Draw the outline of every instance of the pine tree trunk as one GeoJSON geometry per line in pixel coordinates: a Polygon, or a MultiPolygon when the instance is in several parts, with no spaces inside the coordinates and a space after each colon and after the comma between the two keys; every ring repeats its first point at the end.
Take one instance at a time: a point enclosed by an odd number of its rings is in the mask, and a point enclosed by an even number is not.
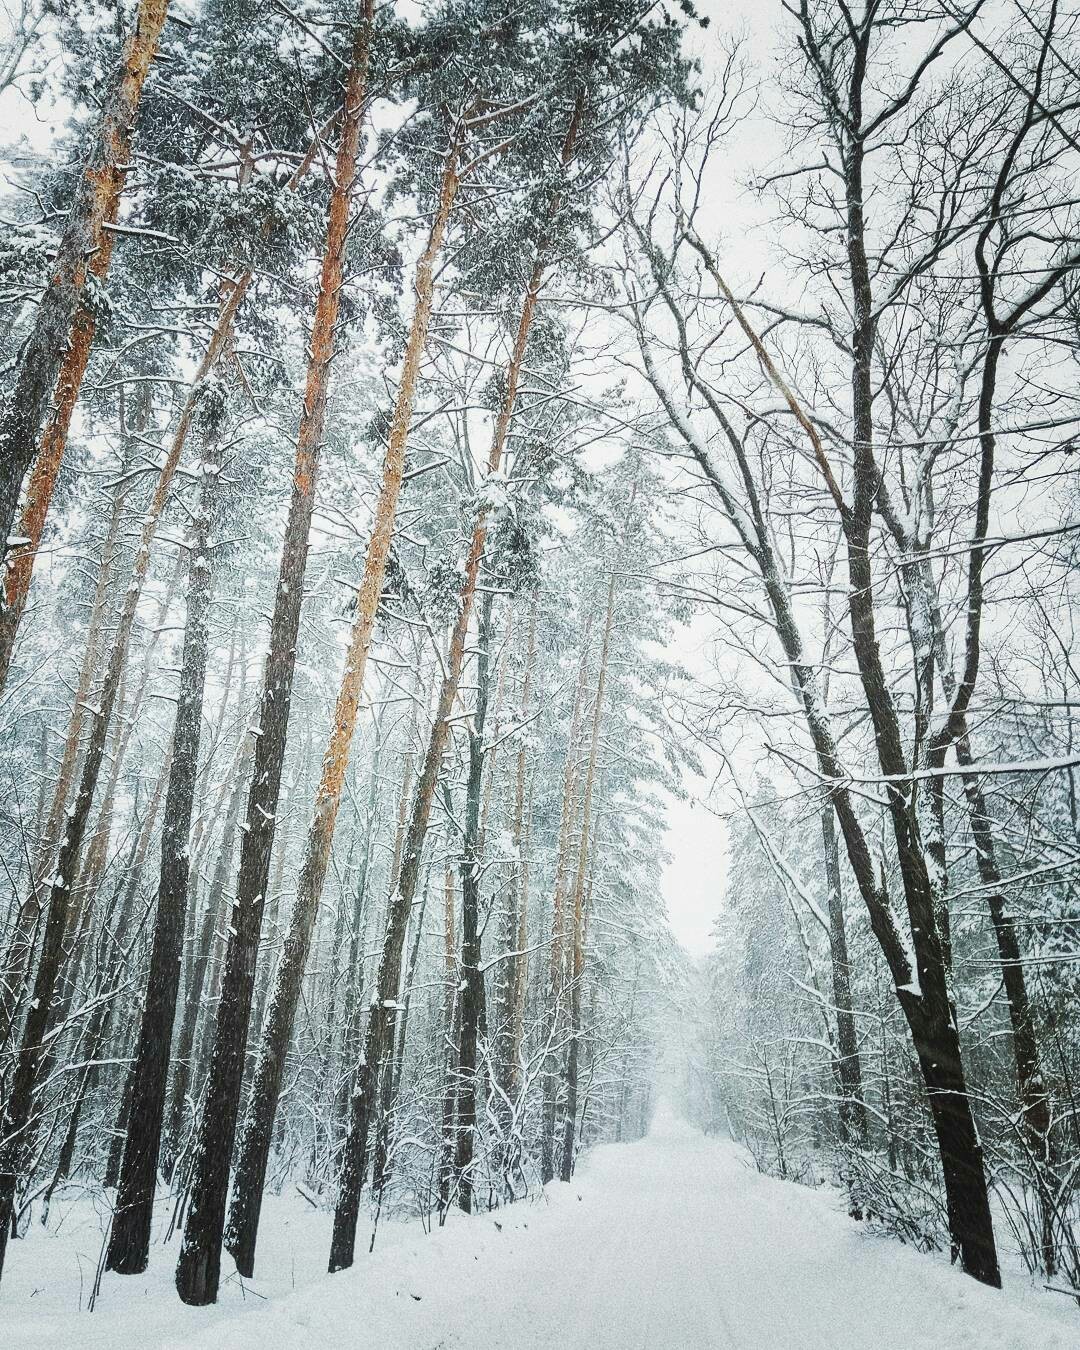
{"type": "Polygon", "coordinates": [[[445,1049],[445,1059],[442,1108],[441,1148],[438,1178],[438,1189],[440,1220],[444,1219],[451,1198],[454,1176],[456,1103],[457,1099],[459,996],[460,979],[457,961],[454,868],[448,863],[445,875],[444,900],[445,907],[444,990],[443,1022],[445,1049]]]}
{"type": "Polygon", "coordinates": [[[192,1074],[196,1032],[214,945],[215,927],[224,918],[222,903],[231,869],[243,790],[248,778],[250,755],[242,750],[237,761],[213,874],[208,888],[206,904],[198,930],[184,1002],[184,1012],[173,1058],[173,1080],[170,1092],[170,1100],[161,1149],[161,1166],[165,1181],[171,1182],[176,1159],[178,1155],[192,1074]]]}
{"type": "Polygon", "coordinates": [[[271,879],[260,932],[260,967],[254,993],[248,1036],[249,1047],[245,1055],[244,1089],[242,1097],[246,1097],[256,1067],[252,1062],[251,1042],[262,1034],[272,978],[276,978],[280,962],[275,960],[275,954],[280,945],[280,914],[284,885],[285,864],[291,848],[295,815],[294,805],[298,790],[302,787],[307,756],[304,752],[310,749],[310,723],[307,728],[295,780],[282,796],[280,807],[276,814],[277,825],[271,863],[271,879]]]}
{"type": "Polygon", "coordinates": [[[188,853],[197,777],[209,639],[209,616],[213,584],[213,552],[210,539],[222,462],[220,428],[210,431],[201,466],[200,499],[190,547],[187,614],[163,833],[157,907],[143,1016],[133,1069],[139,1089],[132,1103],[106,1262],[108,1269],[127,1274],[142,1273],[148,1261],[159,1153],[189,890],[188,853]]]}
{"type": "Polygon", "coordinates": [[[98,671],[124,500],[123,492],[117,490],[114,495],[97,575],[89,625],[64,745],[48,816],[42,828],[30,881],[31,892],[20,909],[8,941],[0,987],[0,1046],[5,1046],[12,1031],[14,1015],[30,968],[34,929],[40,914],[38,890],[44,885],[57,847],[65,810],[75,774],[87,708],[98,671]]]}
{"type": "Polygon", "coordinates": [[[415,930],[399,993],[400,1014],[396,1030],[394,1049],[383,1075],[379,1126],[372,1172],[374,1189],[380,1197],[389,1184],[391,1174],[390,1161],[392,1141],[393,1109],[397,1099],[404,1066],[413,983],[423,935],[423,925],[431,879],[431,866],[429,862],[417,914],[410,927],[415,930]]]}
{"type": "Polygon", "coordinates": [[[593,617],[591,611],[585,621],[564,769],[560,826],[552,907],[552,934],[544,1033],[547,1044],[543,1076],[543,1106],[541,1120],[541,1182],[546,1185],[555,1175],[555,1137],[558,1097],[556,1056],[553,1046],[563,1026],[565,1017],[566,971],[565,947],[566,941],[565,893],[578,782],[578,758],[587,680],[589,650],[593,617]]]}
{"type": "MultiPolygon", "coordinates": [[[[116,560],[120,549],[119,535],[126,502],[126,489],[119,485],[114,493],[100,558],[84,652],[71,709],[66,736],[47,821],[42,827],[34,870],[34,884],[41,886],[54,859],[65,811],[74,778],[85,721],[87,706],[91,701],[91,693],[100,670],[104,638],[113,605],[111,593],[115,579],[116,560]]],[[[127,440],[129,432],[121,412],[120,434],[127,440]]],[[[127,467],[127,454],[121,457],[121,474],[127,467]]]]}
{"type": "MultiPolygon", "coordinates": [[[[350,1123],[343,1152],[329,1270],[333,1272],[352,1264],[368,1130],[377,1099],[378,1083],[394,1038],[396,1002],[406,925],[419,878],[422,849],[447,728],[445,716],[437,715],[416,795],[403,856],[400,879],[388,907],[385,937],[376,980],[378,985],[369,1016],[362,1062],[358,1069],[350,1112],[350,1123]]],[[[410,426],[420,361],[424,351],[434,295],[434,263],[439,254],[459,186],[459,162],[465,125],[458,121],[444,163],[438,202],[425,251],[416,267],[416,302],[388,444],[387,461],[402,458],[410,426]]]]}
{"type": "Polygon", "coordinates": [[[82,1070],[54,1174],[45,1197],[46,1208],[57,1185],[71,1174],[83,1106],[99,1073],[95,1064],[107,1042],[116,1006],[116,993],[106,999],[102,994],[118,981],[130,952],[122,946],[128,931],[145,853],[142,844],[149,841],[165,777],[164,773],[159,780],[146,821],[133,847],[127,885],[121,882],[117,889],[105,923],[97,956],[97,975],[94,994],[100,1001],[80,1042],[79,1059],[89,1061],[82,1070]],[[102,949],[110,944],[113,950],[109,956],[102,949]],[[109,926],[115,916],[115,928],[109,935],[109,926]]]}
{"type": "Polygon", "coordinates": [[[369,1],[355,32],[330,203],[320,285],[311,337],[307,384],[298,437],[292,493],[275,602],[259,720],[254,769],[243,836],[234,919],[228,943],[207,1092],[195,1158],[190,1202],[176,1275],[176,1286],[184,1303],[202,1305],[216,1301],[229,1176],[243,1076],[253,989],[285,749],[310,528],[324,427],[329,378],[343,282],[350,207],[355,186],[364,111],[373,9],[369,1]]]}
{"type": "MultiPolygon", "coordinates": [[[[517,964],[513,954],[517,944],[517,908],[518,874],[521,868],[521,856],[520,851],[510,867],[510,874],[502,890],[498,927],[498,960],[494,968],[493,1076],[495,1088],[495,1110],[502,1133],[506,1134],[510,1120],[510,1079],[514,1060],[510,1042],[512,1035],[514,1004],[517,998],[517,964]]],[[[521,845],[521,820],[525,807],[525,783],[520,751],[518,751],[516,784],[510,824],[513,839],[519,850],[521,845]]],[[[505,644],[512,648],[514,635],[513,620],[509,621],[505,644]]],[[[525,682],[529,679],[528,661],[526,661],[525,682]]]]}
{"type": "Polygon", "coordinates": [[[366,811],[364,849],[351,921],[338,1076],[334,1105],[335,1148],[345,1131],[348,1107],[345,1086],[352,1080],[352,1069],[360,1043],[360,998],[363,980],[363,948],[368,916],[368,898],[372,853],[377,825],[377,808],[382,742],[376,722],[376,737],[366,811]]]}
{"type": "MultiPolygon", "coordinates": [[[[208,762],[215,762],[222,743],[226,717],[232,698],[234,667],[239,667],[239,678],[235,704],[237,718],[242,719],[246,704],[247,670],[245,631],[242,623],[231,630],[226,665],[221,680],[221,691],[216,722],[204,755],[208,762]]],[[[235,764],[232,772],[226,772],[215,795],[205,800],[192,830],[190,871],[193,878],[199,876],[214,834],[214,828],[223,816],[241,766],[246,738],[242,735],[238,738],[234,751],[235,764]]],[[[193,907],[187,939],[193,939],[196,913],[193,907]]]]}
{"type": "MultiPolygon", "coordinates": [[[[70,415],[86,365],[94,333],[94,319],[83,302],[89,279],[103,280],[110,260],[113,238],[106,226],[115,223],[131,157],[131,142],[143,87],[166,20],[169,0],[141,0],[132,30],[128,36],[84,166],[46,288],[37,307],[33,329],[22,351],[16,383],[0,423],[0,544],[9,567],[10,538],[23,479],[36,451],[41,430],[55,399],[58,419],[70,415]]],[[[0,689],[9,667],[11,651],[29,580],[28,562],[36,548],[63,447],[63,435],[42,447],[50,470],[37,485],[28,503],[32,533],[27,552],[19,560],[13,578],[6,577],[0,623],[0,689]]]]}
{"type": "MultiPolygon", "coordinates": [[[[609,579],[589,748],[582,795],[581,823],[573,891],[573,921],[570,972],[570,1036],[567,1060],[566,1086],[567,1090],[560,1177],[565,1182],[570,1181],[573,1171],[579,1080],[582,987],[584,976],[584,948],[586,913],[586,878],[591,840],[593,800],[616,599],[616,577],[613,569],[609,579]]],[[[631,506],[636,492],[636,486],[631,496],[631,506]]]]}
{"type": "Polygon", "coordinates": [[[135,1091],[135,1077],[130,1063],[123,1078],[123,1085],[120,1096],[116,1125],[110,1144],[102,1186],[107,1190],[115,1188],[118,1180],[127,1128],[127,1124],[135,1091]]]}
{"type": "MultiPolygon", "coordinates": [[[[0,610],[0,691],[6,683],[18,631],[27,601],[34,566],[43,535],[49,507],[62,462],[71,420],[88,363],[96,327],[93,312],[80,306],[72,325],[71,341],[65,354],[59,375],[55,404],[27,485],[26,498],[16,531],[20,543],[11,549],[4,576],[4,592],[0,610]]],[[[110,264],[114,235],[105,231],[102,246],[91,257],[88,272],[96,281],[103,281],[110,264]]],[[[109,216],[114,220],[117,212],[114,207],[109,216]]]]}
{"type": "MultiPolygon", "coordinates": [[[[69,925],[62,944],[61,967],[47,1023],[47,1031],[65,1026],[73,1002],[77,996],[100,877],[96,867],[84,866],[73,890],[75,904],[69,918],[69,925]]],[[[50,1048],[39,1064],[38,1075],[43,1082],[48,1082],[63,1051],[62,1036],[50,1036],[50,1048]]],[[[94,843],[103,869],[107,837],[111,826],[111,810],[107,804],[100,817],[94,843]]],[[[119,726],[113,736],[113,771],[110,775],[109,793],[115,790],[122,742],[119,726]]],[[[122,684],[119,699],[122,709],[126,692],[122,684]]],[[[34,1114],[39,1103],[35,1099],[34,1114]]]]}
{"type": "MultiPolygon", "coordinates": [[[[507,962],[508,969],[505,976],[505,1004],[500,1021],[502,1032],[498,1065],[501,1087],[509,1105],[514,1105],[520,1086],[520,1059],[524,1020],[524,997],[528,981],[527,927],[529,870],[527,853],[526,794],[528,751],[526,740],[521,738],[516,759],[514,809],[512,830],[513,854],[505,935],[506,949],[518,953],[507,962]]],[[[536,648],[536,604],[535,599],[530,607],[529,630],[521,695],[520,716],[523,721],[528,715],[536,648]]]]}
{"type": "MultiPolygon", "coordinates": [[[[164,802],[170,770],[170,760],[167,756],[155,783],[152,795],[147,805],[134,850],[132,862],[126,873],[126,888],[121,910],[122,917],[117,932],[127,932],[132,920],[146,862],[164,802]]],[[[146,916],[145,912],[134,925],[128,945],[118,959],[118,969],[124,970],[132,956],[146,916]]],[[[125,1064],[122,1073],[111,1067],[105,1076],[109,1079],[119,1079],[123,1084],[130,1076],[130,1064],[125,1064]]],[[[116,1173],[114,1169],[105,1185],[115,1186],[116,1173]]],[[[116,1161],[117,1170],[119,1165],[119,1155],[116,1161]]]]}
{"type": "Polygon", "coordinates": [[[481,967],[480,903],[480,871],[483,853],[480,837],[480,802],[484,763],[483,739],[489,697],[492,593],[485,593],[479,614],[477,648],[476,704],[469,733],[469,770],[466,787],[465,824],[461,863],[462,919],[461,971],[462,975],[461,1026],[459,1042],[455,1165],[458,1205],[467,1213],[471,1212],[473,1195],[472,1172],[476,1118],[476,1084],[478,1032],[484,1008],[484,976],[481,967]]]}

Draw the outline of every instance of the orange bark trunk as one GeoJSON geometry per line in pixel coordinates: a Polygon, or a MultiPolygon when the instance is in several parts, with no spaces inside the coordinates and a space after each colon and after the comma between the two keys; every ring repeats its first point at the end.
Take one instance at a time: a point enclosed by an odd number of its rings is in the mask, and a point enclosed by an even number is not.
{"type": "MultiPolygon", "coordinates": [[[[89,360],[97,323],[91,311],[80,307],[72,323],[71,340],[59,373],[54,410],[43,435],[41,448],[31,474],[17,531],[20,542],[9,550],[0,605],[0,690],[4,688],[18,630],[26,605],[35,562],[67,442],[71,421],[89,360]]],[[[208,350],[198,371],[177,432],[181,447],[190,429],[189,409],[193,410],[200,382],[215,366],[228,339],[240,305],[255,275],[250,269],[233,281],[208,350]]],[[[110,264],[114,235],[104,227],[88,268],[89,276],[104,281],[110,264]]],[[[293,190],[310,168],[318,148],[318,136],[286,186],[293,190]]],[[[107,210],[106,223],[115,223],[123,181],[123,175],[115,182],[115,195],[107,210]]],[[[263,239],[269,238],[270,222],[260,231],[263,239]]]]}
{"type": "Polygon", "coordinates": [[[394,528],[417,385],[434,298],[434,266],[441,250],[459,186],[460,138],[455,138],[445,162],[440,195],[426,246],[416,267],[416,300],[383,467],[383,475],[329,740],[326,748],[294,904],[284,945],[242,1134],[233,1205],[225,1241],[242,1274],[252,1275],[257,1226],[281,1079],[325,878],[341,799],[394,528]]]}
{"type": "Polygon", "coordinates": [[[132,30],[124,45],[120,65],[80,182],[56,260],[23,355],[15,390],[0,426],[0,544],[12,573],[5,577],[3,604],[0,608],[0,689],[6,679],[14,638],[25,602],[30,574],[67,435],[67,428],[89,357],[95,329],[93,314],[83,303],[88,280],[104,280],[111,258],[113,239],[107,227],[115,223],[129,163],[132,134],[144,84],[166,20],[169,0],[141,0],[132,30]],[[25,471],[31,462],[51,399],[56,408],[41,450],[42,466],[33,481],[24,516],[27,544],[16,545],[16,558],[8,558],[10,532],[25,471]]]}

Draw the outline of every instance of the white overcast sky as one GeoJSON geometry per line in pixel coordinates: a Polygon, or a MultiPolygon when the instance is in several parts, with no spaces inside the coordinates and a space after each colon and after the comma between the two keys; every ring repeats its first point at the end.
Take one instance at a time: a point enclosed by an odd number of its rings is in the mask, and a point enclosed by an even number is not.
{"type": "MultiPolygon", "coordinates": [[[[703,804],[719,765],[711,762],[704,777],[687,776],[683,784],[688,794],[686,801],[669,800],[667,848],[672,860],[663,874],[663,894],[674,933],[691,954],[700,956],[712,949],[711,929],[724,892],[726,865],[726,831],[721,821],[703,804]]],[[[698,226],[715,241],[725,272],[735,283],[757,279],[775,259],[764,208],[754,194],[743,187],[744,182],[765,172],[786,147],[763,113],[751,113],[731,135],[711,182],[712,200],[707,199],[698,226]]],[[[787,24],[779,0],[701,0],[699,11],[710,18],[710,28],[692,42],[701,59],[706,84],[717,65],[719,49],[733,36],[739,38],[757,84],[765,92],[775,76],[788,42],[787,24]]],[[[705,671],[709,664],[705,643],[714,624],[706,615],[677,637],[677,650],[668,654],[692,671],[705,671]]]]}

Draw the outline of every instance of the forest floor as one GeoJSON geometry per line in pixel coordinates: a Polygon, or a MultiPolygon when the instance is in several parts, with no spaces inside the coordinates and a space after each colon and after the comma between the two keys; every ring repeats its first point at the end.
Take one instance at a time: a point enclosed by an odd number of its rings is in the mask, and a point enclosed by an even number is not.
{"type": "Polygon", "coordinates": [[[84,1312],[101,1246],[101,1221],[85,1200],[54,1205],[50,1227],[11,1245],[0,1300],[0,1345],[15,1350],[278,1350],[550,1350],[968,1350],[1066,1350],[1080,1343],[1080,1313],[1069,1298],[1037,1292],[1018,1274],[1005,1293],[984,1289],[936,1257],[920,1255],[884,1237],[869,1235],[847,1218],[836,1195],[760,1177],[737,1146],[702,1135],[661,1110],[648,1137],[637,1143],[599,1147],[584,1159],[572,1185],[551,1185],[546,1196],[489,1214],[454,1217],[444,1229],[426,1234],[418,1223],[382,1223],[373,1254],[364,1251],[351,1272],[325,1275],[330,1219],[295,1195],[268,1199],[260,1243],[258,1280],[241,1284],[233,1272],[216,1307],[194,1310],[178,1303],[171,1283],[177,1243],[156,1247],[149,1272],[141,1277],[106,1276],[94,1313],[84,1312]]]}

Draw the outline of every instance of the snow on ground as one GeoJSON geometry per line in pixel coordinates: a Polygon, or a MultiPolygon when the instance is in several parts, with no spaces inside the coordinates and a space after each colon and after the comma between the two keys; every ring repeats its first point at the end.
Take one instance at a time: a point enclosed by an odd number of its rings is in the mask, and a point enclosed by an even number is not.
{"type": "Polygon", "coordinates": [[[1032,1291],[1021,1279],[1005,1294],[978,1286],[949,1265],[861,1231],[828,1192],[815,1192],[759,1176],[736,1146],[706,1137],[661,1110],[647,1140],[601,1147],[585,1158],[572,1185],[553,1184],[545,1197],[490,1214],[453,1218],[444,1229],[426,1234],[418,1223],[382,1224],[373,1254],[363,1252],[352,1272],[326,1276],[330,1220],[295,1195],[266,1200],[258,1279],[242,1288],[234,1272],[213,1309],[181,1306],[171,1286],[177,1242],[158,1248],[146,1277],[106,1276],[95,1312],[83,1312],[101,1245],[100,1222],[81,1201],[50,1231],[10,1245],[0,1302],[0,1344],[11,1350],[352,1350],[372,1345],[381,1350],[766,1350],[1072,1350],[1080,1343],[1080,1316],[1069,1298],[1032,1291]]]}

